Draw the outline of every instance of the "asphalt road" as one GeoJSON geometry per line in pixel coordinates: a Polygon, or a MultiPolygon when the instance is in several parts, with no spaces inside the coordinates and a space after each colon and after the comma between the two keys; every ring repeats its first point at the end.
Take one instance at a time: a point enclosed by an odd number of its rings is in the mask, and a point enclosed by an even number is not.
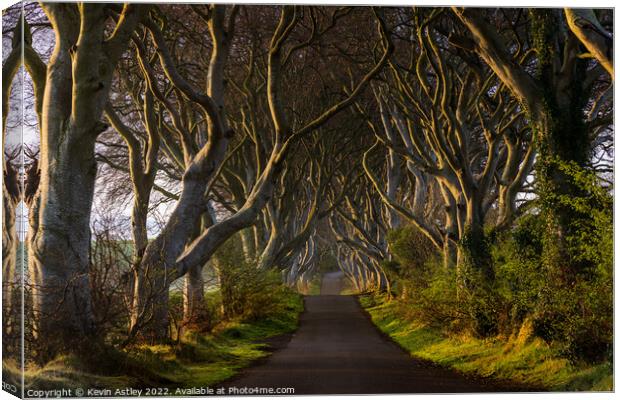
{"type": "Polygon", "coordinates": [[[332,272],[324,274],[321,284],[321,289],[320,291],[321,295],[339,295],[342,289],[344,281],[344,273],[340,272],[332,272]]]}
{"type": "Polygon", "coordinates": [[[493,382],[470,378],[411,357],[387,337],[380,333],[368,318],[354,296],[339,296],[343,276],[336,273],[327,275],[322,282],[321,295],[305,297],[305,312],[301,315],[299,328],[289,341],[260,364],[245,370],[236,378],[226,383],[224,387],[249,388],[294,388],[295,394],[378,394],[401,393],[442,393],[503,391],[512,390],[493,382]]]}

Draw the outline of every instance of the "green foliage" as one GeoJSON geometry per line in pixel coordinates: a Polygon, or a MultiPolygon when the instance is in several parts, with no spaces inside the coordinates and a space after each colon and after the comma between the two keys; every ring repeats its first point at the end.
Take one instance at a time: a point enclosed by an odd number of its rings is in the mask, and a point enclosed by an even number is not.
{"type": "Polygon", "coordinates": [[[541,289],[545,282],[544,273],[540,259],[543,247],[542,239],[544,228],[543,220],[539,217],[534,215],[526,215],[518,223],[516,227],[508,238],[500,241],[493,248],[493,255],[495,260],[497,289],[500,298],[505,306],[504,310],[502,332],[509,332],[513,329],[518,329],[536,305],[541,289]]]}
{"type": "MultiPolygon", "coordinates": [[[[480,285],[488,279],[482,279],[480,269],[474,262],[483,258],[475,252],[480,243],[470,243],[466,240],[461,244],[465,260],[470,262],[469,267],[462,268],[461,275],[457,277],[455,268],[446,268],[431,242],[414,227],[406,227],[391,232],[388,238],[394,261],[384,262],[384,270],[388,271],[393,286],[410,317],[425,324],[448,331],[456,331],[467,329],[486,335],[495,331],[496,321],[495,299],[487,284],[480,285]],[[468,290],[464,290],[466,284],[468,290]]],[[[483,253],[488,245],[485,240],[483,253]]]]}
{"type": "Polygon", "coordinates": [[[309,283],[307,291],[303,294],[310,295],[320,295],[322,282],[322,275],[318,274],[316,274],[309,283]]]}
{"type": "MultiPolygon", "coordinates": [[[[203,332],[211,332],[214,327],[223,322],[225,317],[222,312],[222,299],[220,290],[211,289],[206,291],[204,295],[203,303],[197,307],[199,316],[191,322],[191,329],[203,332]]],[[[172,317],[172,324],[179,323],[187,323],[187,321],[177,321],[177,319],[183,318],[183,306],[184,294],[180,291],[171,291],[169,299],[169,313],[172,317]]]]}
{"type": "Polygon", "coordinates": [[[547,214],[541,211],[520,217],[510,231],[493,234],[493,241],[484,243],[493,258],[487,264],[493,266],[492,279],[484,275],[480,264],[483,257],[467,251],[476,248],[476,244],[461,242],[461,259],[471,263],[459,273],[468,273],[464,280],[454,269],[446,269],[432,253],[432,248],[420,245],[419,234],[413,229],[401,229],[390,233],[389,241],[394,261],[384,263],[384,269],[389,272],[402,309],[401,314],[423,325],[451,333],[470,332],[507,338],[521,333],[542,339],[566,358],[576,363],[583,361],[600,362],[611,359],[613,339],[613,229],[612,212],[613,200],[607,189],[603,188],[594,174],[574,163],[561,163],[556,160],[556,167],[579,191],[579,197],[573,193],[554,193],[549,195],[554,204],[560,204],[572,214],[580,216],[571,220],[564,231],[562,255],[570,255],[570,259],[550,256],[548,231],[557,225],[550,224],[547,214]]]}
{"type": "Polygon", "coordinates": [[[570,210],[573,215],[578,216],[570,221],[566,242],[569,248],[568,252],[573,257],[573,261],[586,268],[576,272],[585,274],[600,273],[611,273],[610,263],[613,252],[613,199],[608,191],[600,186],[595,173],[579,166],[573,162],[562,162],[555,160],[558,169],[567,176],[571,184],[579,188],[579,196],[556,193],[553,197],[556,203],[570,210]],[[600,271],[587,270],[588,266],[600,271]]]}
{"type": "Polygon", "coordinates": [[[612,263],[613,255],[611,223],[611,213],[594,214],[601,218],[599,223],[587,227],[588,235],[580,235],[581,240],[566,242],[582,250],[582,257],[588,257],[595,267],[586,273],[582,271],[567,282],[563,265],[547,265],[544,261],[544,231],[546,227],[544,218],[539,215],[530,215],[521,220],[509,239],[502,241],[495,249],[500,298],[506,312],[506,329],[516,329],[528,316],[533,322],[533,333],[558,347],[570,359],[602,360],[611,358],[612,336],[613,294],[612,263]]]}
{"type": "Polygon", "coordinates": [[[280,273],[274,270],[259,270],[254,264],[248,263],[239,250],[235,237],[223,245],[215,255],[217,270],[220,281],[221,302],[225,319],[256,320],[280,313],[278,298],[280,298],[287,289],[282,284],[280,273]]]}
{"type": "Polygon", "coordinates": [[[392,263],[386,263],[384,269],[391,271],[401,271],[398,275],[392,274],[393,285],[398,295],[398,302],[402,307],[402,311],[409,319],[416,320],[425,325],[448,331],[457,331],[463,329],[470,321],[468,312],[457,299],[456,273],[454,269],[445,269],[438,258],[432,258],[418,268],[392,263]]]}
{"type": "Polygon", "coordinates": [[[493,263],[490,251],[490,245],[483,229],[474,230],[469,226],[464,233],[458,245],[460,252],[457,268],[457,279],[458,291],[457,295],[460,304],[463,304],[470,318],[471,330],[481,337],[489,336],[497,333],[498,326],[495,290],[494,286],[495,282],[493,263]]]}
{"type": "Polygon", "coordinates": [[[415,226],[407,225],[389,232],[388,237],[389,248],[396,262],[400,265],[406,265],[408,268],[401,273],[408,274],[413,269],[417,271],[425,268],[426,262],[430,260],[435,253],[435,249],[431,241],[425,236],[415,226]]]}
{"type": "Polygon", "coordinates": [[[507,285],[515,281],[520,282],[519,287],[513,287],[506,298],[507,302],[516,301],[522,315],[528,313],[534,318],[534,333],[550,342],[554,342],[571,359],[601,360],[611,358],[613,302],[613,244],[612,199],[608,192],[599,185],[594,174],[572,163],[561,163],[556,160],[557,168],[571,180],[571,184],[579,188],[580,196],[558,193],[553,193],[553,202],[561,205],[575,216],[566,226],[562,243],[550,243],[547,233],[549,221],[544,214],[525,218],[514,232],[512,242],[506,243],[510,254],[506,257],[503,272],[508,274],[503,278],[507,285]],[[562,245],[561,253],[566,257],[558,260],[547,252],[545,247],[562,245]]]}
{"type": "Polygon", "coordinates": [[[385,260],[382,264],[383,269],[386,273],[392,284],[392,290],[403,298],[407,298],[413,293],[418,293],[424,285],[423,283],[429,280],[432,269],[428,263],[435,260],[436,252],[430,240],[423,235],[415,226],[407,225],[398,229],[390,231],[387,238],[389,248],[394,260],[385,260]]]}

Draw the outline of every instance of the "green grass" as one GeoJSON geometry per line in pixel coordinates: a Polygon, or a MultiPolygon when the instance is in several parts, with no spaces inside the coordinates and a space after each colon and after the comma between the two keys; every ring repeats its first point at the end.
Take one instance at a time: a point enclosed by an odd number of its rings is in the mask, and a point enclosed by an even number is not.
{"type": "Polygon", "coordinates": [[[445,335],[438,330],[405,318],[402,306],[395,300],[386,303],[380,298],[369,296],[360,296],[360,302],[369,313],[373,321],[382,331],[390,336],[413,356],[428,360],[443,366],[452,368],[466,374],[516,382],[535,388],[542,388],[554,391],[613,391],[613,366],[609,363],[595,365],[571,364],[568,360],[557,355],[549,345],[528,333],[526,326],[520,334],[510,338],[492,338],[483,340],[464,335],[460,337],[445,335]]]}
{"type": "MultiPolygon", "coordinates": [[[[133,377],[120,375],[101,375],[94,373],[88,373],[84,372],[80,362],[73,357],[67,356],[61,356],[42,367],[30,366],[26,368],[24,376],[25,390],[31,389],[36,390],[50,390],[62,388],[92,387],[95,388],[113,388],[127,386],[133,386],[139,384],[140,380],[133,377]]],[[[3,380],[11,382],[21,382],[20,377],[21,371],[17,363],[12,360],[3,359],[3,380]]]]}
{"type": "MultiPolygon", "coordinates": [[[[175,394],[175,389],[211,385],[232,377],[242,368],[249,366],[252,362],[269,354],[268,347],[264,342],[268,338],[294,331],[297,327],[299,314],[303,311],[303,297],[288,290],[281,300],[280,312],[265,319],[254,321],[236,321],[223,323],[216,327],[212,334],[206,335],[188,332],[178,344],[151,346],[136,346],[122,352],[113,350],[99,361],[98,372],[83,372],[93,370],[93,363],[71,357],[60,357],[42,367],[31,366],[26,369],[25,378],[26,390],[31,389],[44,390],[49,389],[86,387],[111,389],[129,387],[139,388],[156,387],[165,387],[170,389],[169,394],[175,394]],[[119,374],[109,375],[111,371],[125,371],[119,374]]],[[[20,372],[17,364],[5,359],[3,365],[3,375],[8,378],[15,378],[18,382],[20,372]]]]}
{"type": "Polygon", "coordinates": [[[309,283],[307,295],[320,295],[321,293],[322,275],[318,274],[317,274],[309,283]]]}
{"type": "Polygon", "coordinates": [[[350,279],[349,279],[345,277],[343,280],[343,287],[340,294],[343,295],[357,295],[361,293],[355,288],[350,279]]]}

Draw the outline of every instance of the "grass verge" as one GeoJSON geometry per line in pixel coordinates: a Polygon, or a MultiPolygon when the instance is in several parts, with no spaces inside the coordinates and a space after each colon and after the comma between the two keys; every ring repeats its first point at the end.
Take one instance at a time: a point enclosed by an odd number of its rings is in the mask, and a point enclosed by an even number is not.
{"type": "Polygon", "coordinates": [[[388,335],[413,356],[434,362],[439,365],[451,368],[466,374],[511,381],[533,387],[542,388],[553,391],[613,391],[613,364],[607,363],[594,365],[582,364],[573,364],[556,353],[551,346],[539,339],[523,333],[510,338],[491,338],[482,340],[467,336],[452,336],[444,334],[439,330],[408,319],[402,305],[396,300],[387,302],[380,296],[365,295],[360,297],[360,303],[370,315],[372,320],[379,329],[388,335]]]}
{"type": "Polygon", "coordinates": [[[306,295],[312,295],[312,296],[321,294],[322,275],[318,274],[310,281],[306,295]]]}
{"type": "MultiPolygon", "coordinates": [[[[265,342],[270,338],[292,332],[297,328],[299,315],[303,310],[303,297],[298,294],[287,290],[280,300],[277,313],[267,318],[255,321],[237,321],[222,323],[207,335],[188,332],[178,344],[172,344],[152,346],[137,346],[125,351],[107,349],[106,354],[97,359],[99,366],[93,366],[93,361],[80,360],[74,357],[62,356],[42,367],[28,367],[25,372],[25,390],[50,390],[62,388],[80,388],[109,389],[114,390],[128,387],[140,389],[153,387],[166,388],[169,395],[183,395],[176,389],[212,385],[232,377],[242,368],[249,366],[252,362],[269,354],[269,345],[265,342]]],[[[17,363],[3,359],[3,378],[19,381],[20,370],[17,363]]]]}

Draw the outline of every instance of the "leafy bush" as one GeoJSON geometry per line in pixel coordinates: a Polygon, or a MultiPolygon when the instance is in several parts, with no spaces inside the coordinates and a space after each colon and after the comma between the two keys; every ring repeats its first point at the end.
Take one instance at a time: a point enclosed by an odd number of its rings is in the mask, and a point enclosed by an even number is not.
{"type": "Polygon", "coordinates": [[[509,325],[515,330],[529,315],[532,320],[534,334],[555,345],[567,356],[574,360],[581,359],[593,361],[610,358],[613,341],[613,243],[612,200],[608,192],[600,186],[592,173],[576,167],[567,165],[560,167],[581,189],[581,196],[557,196],[557,200],[573,210],[576,215],[565,238],[566,248],[561,253],[569,255],[571,259],[559,260],[548,257],[550,244],[546,242],[547,222],[543,215],[530,215],[522,217],[508,238],[496,244],[494,251],[499,289],[502,300],[509,310],[509,325]]]}
{"type": "Polygon", "coordinates": [[[182,339],[182,333],[193,333],[197,332],[204,333],[211,332],[217,325],[223,321],[221,297],[220,290],[210,290],[205,293],[202,304],[196,306],[196,317],[188,321],[184,320],[184,294],[180,291],[174,291],[170,293],[169,302],[169,314],[172,326],[173,336],[178,341],[182,339]]]}
{"type": "Polygon", "coordinates": [[[467,318],[467,314],[461,305],[457,303],[456,273],[454,269],[446,269],[431,242],[416,228],[412,226],[407,226],[390,232],[388,238],[389,246],[393,256],[393,260],[384,262],[383,267],[392,282],[392,288],[399,296],[400,301],[401,313],[409,318],[431,326],[450,331],[461,328],[467,318]]]}
{"type": "Polygon", "coordinates": [[[493,256],[495,279],[485,290],[484,294],[459,299],[455,269],[446,269],[439,260],[439,255],[425,237],[413,227],[405,227],[390,233],[388,239],[393,258],[382,266],[388,273],[399,296],[402,315],[444,331],[475,331],[476,318],[471,309],[489,310],[497,320],[497,333],[504,337],[539,336],[566,357],[573,360],[599,361],[611,359],[613,340],[613,227],[612,215],[613,200],[608,190],[602,187],[593,173],[573,165],[560,165],[561,170],[581,189],[579,195],[557,195],[555,200],[572,209],[575,216],[563,238],[565,248],[555,254],[566,254],[564,258],[550,256],[556,243],[550,243],[550,231],[555,226],[546,213],[539,211],[521,216],[511,230],[503,233],[492,232],[490,249],[493,256]]]}
{"type": "Polygon", "coordinates": [[[562,350],[573,359],[598,360],[611,357],[613,341],[613,199],[607,189],[602,187],[594,173],[571,163],[562,163],[557,166],[571,181],[574,186],[580,189],[578,195],[556,195],[556,201],[571,211],[574,216],[569,224],[565,239],[566,249],[561,249],[569,258],[566,262],[569,266],[551,264],[544,251],[542,261],[547,267],[546,284],[538,305],[537,333],[546,339],[560,342],[562,350]]]}
{"type": "Polygon", "coordinates": [[[410,273],[411,269],[416,270],[424,269],[426,264],[436,253],[436,251],[431,241],[417,228],[411,225],[407,225],[398,229],[389,232],[388,237],[389,248],[396,262],[402,266],[406,266],[405,273],[410,273]]]}
{"type": "Polygon", "coordinates": [[[406,299],[412,296],[416,296],[427,284],[431,278],[431,271],[438,267],[436,261],[436,252],[430,240],[423,235],[416,227],[408,225],[389,232],[388,237],[388,243],[393,259],[384,261],[382,266],[392,284],[392,291],[396,292],[401,298],[406,299]],[[433,263],[432,267],[429,263],[433,263]]]}
{"type": "Polygon", "coordinates": [[[282,299],[288,289],[282,284],[280,273],[273,270],[260,270],[253,264],[247,262],[236,245],[235,237],[220,248],[214,258],[220,281],[220,289],[223,315],[225,319],[238,318],[244,320],[255,320],[268,317],[281,312],[282,299]]]}
{"type": "Polygon", "coordinates": [[[519,330],[522,324],[535,308],[538,301],[545,282],[545,275],[542,265],[541,260],[544,223],[543,219],[535,215],[526,215],[518,223],[514,230],[496,243],[492,250],[494,257],[494,263],[496,267],[496,281],[498,293],[502,303],[504,312],[500,317],[502,322],[500,330],[504,333],[512,334],[519,330]]]}

